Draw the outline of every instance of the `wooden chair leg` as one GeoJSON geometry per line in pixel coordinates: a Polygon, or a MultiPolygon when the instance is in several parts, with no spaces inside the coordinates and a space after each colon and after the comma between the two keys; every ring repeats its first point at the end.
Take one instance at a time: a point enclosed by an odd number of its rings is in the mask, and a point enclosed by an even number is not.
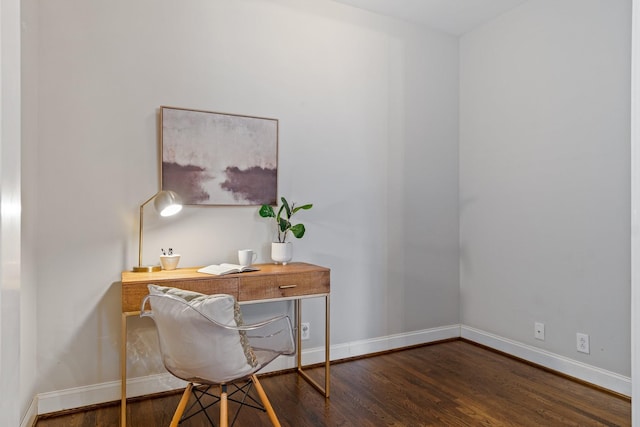
{"type": "Polygon", "coordinates": [[[191,395],[193,384],[189,383],[185,389],[171,422],[170,427],[177,427],[191,395]]]}
{"type": "Polygon", "coordinates": [[[279,427],[281,426],[277,417],[271,405],[263,388],[258,380],[256,375],[252,375],[251,378],[254,384],[255,388],[270,419],[273,426],[275,427],[279,427]]]}
{"type": "Polygon", "coordinates": [[[221,385],[220,400],[220,427],[228,427],[228,412],[227,391],[227,385],[221,385]]]}

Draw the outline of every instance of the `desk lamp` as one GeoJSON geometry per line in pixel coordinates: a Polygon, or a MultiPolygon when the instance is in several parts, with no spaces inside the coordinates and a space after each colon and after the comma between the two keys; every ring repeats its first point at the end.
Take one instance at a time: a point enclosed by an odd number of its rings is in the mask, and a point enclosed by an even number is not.
{"type": "Polygon", "coordinates": [[[160,265],[154,265],[142,266],[142,260],[143,236],[143,214],[144,206],[153,200],[156,211],[163,217],[171,216],[179,212],[182,208],[182,202],[179,196],[174,191],[160,191],[140,205],[139,238],[139,248],[138,265],[133,268],[133,272],[153,272],[161,270],[160,265]]]}

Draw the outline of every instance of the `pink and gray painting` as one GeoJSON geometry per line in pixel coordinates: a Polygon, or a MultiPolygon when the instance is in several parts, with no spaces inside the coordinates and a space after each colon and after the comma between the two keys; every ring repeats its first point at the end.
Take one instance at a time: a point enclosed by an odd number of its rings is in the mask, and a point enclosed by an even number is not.
{"type": "Polygon", "coordinates": [[[161,111],[162,131],[162,189],[175,191],[182,197],[185,204],[245,205],[275,204],[277,196],[277,156],[278,120],[162,107],[161,111]]]}

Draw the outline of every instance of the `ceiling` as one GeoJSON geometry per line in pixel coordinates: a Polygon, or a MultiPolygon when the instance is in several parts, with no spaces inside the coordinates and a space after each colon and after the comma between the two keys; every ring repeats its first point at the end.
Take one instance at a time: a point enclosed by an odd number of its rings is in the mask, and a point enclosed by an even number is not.
{"type": "Polygon", "coordinates": [[[528,0],[334,0],[338,2],[381,14],[428,26],[455,35],[460,35],[486,22],[523,3],[528,0]]]}

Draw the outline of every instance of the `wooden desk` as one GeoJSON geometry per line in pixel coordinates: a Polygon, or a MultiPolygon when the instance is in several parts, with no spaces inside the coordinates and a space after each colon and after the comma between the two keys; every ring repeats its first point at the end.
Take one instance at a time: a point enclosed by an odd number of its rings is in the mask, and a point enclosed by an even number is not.
{"type": "Polygon", "coordinates": [[[175,287],[207,294],[223,293],[233,295],[239,303],[254,303],[284,300],[295,300],[295,314],[297,350],[297,370],[299,374],[328,399],[330,388],[330,359],[329,320],[330,269],[306,263],[291,263],[287,265],[258,264],[259,271],[217,276],[197,272],[198,267],[148,273],[127,271],[122,272],[121,365],[121,426],[126,427],[127,316],[139,316],[141,302],[148,293],[147,284],[175,287]],[[321,386],[304,372],[301,357],[301,299],[313,297],[325,297],[325,385],[321,386]]]}

